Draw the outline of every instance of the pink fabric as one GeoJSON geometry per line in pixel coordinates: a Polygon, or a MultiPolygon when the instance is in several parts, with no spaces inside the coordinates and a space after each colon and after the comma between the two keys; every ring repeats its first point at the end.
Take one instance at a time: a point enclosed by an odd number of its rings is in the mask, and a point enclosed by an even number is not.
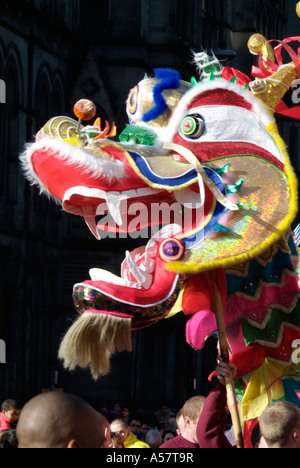
{"type": "MultiPolygon", "coordinates": [[[[204,310],[192,315],[186,325],[186,338],[188,343],[195,349],[201,349],[204,347],[206,339],[217,331],[217,326],[215,316],[210,310],[204,310]]],[[[234,354],[245,350],[246,346],[243,336],[242,323],[241,318],[226,327],[226,331],[228,342],[230,346],[230,353],[234,354]]]]}
{"type": "Polygon", "coordinates": [[[235,354],[245,350],[246,346],[243,336],[242,322],[241,318],[240,318],[232,324],[227,326],[226,329],[226,333],[229,345],[230,345],[230,352],[231,354],[235,354]]]}
{"type": "Polygon", "coordinates": [[[299,288],[297,276],[292,276],[286,272],[281,282],[277,284],[268,284],[264,283],[259,295],[258,292],[261,287],[261,284],[257,289],[255,297],[251,297],[245,293],[239,292],[228,297],[224,307],[224,316],[226,324],[232,323],[241,316],[241,311],[243,311],[243,315],[258,323],[262,323],[269,308],[273,304],[281,305],[288,310],[295,296],[299,292],[299,288]]]}
{"type": "Polygon", "coordinates": [[[195,349],[200,349],[204,346],[206,338],[211,335],[216,331],[217,327],[215,316],[208,308],[199,312],[195,314],[190,318],[186,324],[186,338],[188,343],[195,349]]]}

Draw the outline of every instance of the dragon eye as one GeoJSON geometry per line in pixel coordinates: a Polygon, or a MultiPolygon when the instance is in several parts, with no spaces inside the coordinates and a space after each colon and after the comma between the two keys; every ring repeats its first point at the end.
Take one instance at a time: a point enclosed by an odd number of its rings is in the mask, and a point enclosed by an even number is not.
{"type": "Polygon", "coordinates": [[[170,238],[172,239],[167,239],[163,241],[161,245],[159,250],[160,256],[163,260],[168,262],[173,261],[181,260],[183,257],[185,253],[185,244],[181,241],[175,238],[170,238]]]}
{"type": "Polygon", "coordinates": [[[181,125],[181,130],[184,136],[185,136],[192,139],[196,139],[200,137],[203,133],[205,129],[205,124],[204,120],[200,114],[191,114],[184,118],[181,125]]]}
{"type": "Polygon", "coordinates": [[[135,86],[130,92],[127,103],[127,107],[130,114],[135,114],[136,110],[137,110],[138,100],[138,94],[139,90],[138,86],[135,86]]]}

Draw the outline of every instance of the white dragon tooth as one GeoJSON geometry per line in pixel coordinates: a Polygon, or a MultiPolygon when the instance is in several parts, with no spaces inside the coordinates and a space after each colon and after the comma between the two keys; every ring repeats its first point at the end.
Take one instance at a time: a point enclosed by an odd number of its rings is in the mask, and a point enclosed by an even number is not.
{"type": "Polygon", "coordinates": [[[135,262],[132,257],[130,252],[126,250],[126,257],[128,264],[130,270],[133,275],[139,284],[145,288],[145,289],[149,289],[153,283],[153,279],[152,275],[147,272],[140,269],[135,262]]]}
{"type": "Polygon", "coordinates": [[[130,270],[133,275],[137,281],[138,282],[141,284],[145,281],[145,275],[143,271],[137,266],[132,257],[130,252],[128,251],[126,251],[126,257],[128,264],[130,270]]]}
{"type": "Polygon", "coordinates": [[[84,218],[87,225],[91,232],[97,240],[101,240],[101,237],[98,231],[95,218],[90,217],[86,217],[84,218]]]}
{"type": "Polygon", "coordinates": [[[107,195],[107,203],[109,211],[113,219],[118,226],[122,226],[123,223],[120,208],[121,201],[119,192],[108,192],[107,195]]]}
{"type": "Polygon", "coordinates": [[[146,277],[143,283],[142,282],[142,287],[145,289],[150,289],[150,287],[151,287],[153,283],[153,279],[152,275],[148,274],[146,274],[146,277]]]}
{"type": "Polygon", "coordinates": [[[147,262],[146,266],[147,270],[147,273],[153,273],[155,269],[155,260],[151,258],[147,258],[147,262]]]}
{"type": "Polygon", "coordinates": [[[101,240],[101,238],[97,228],[95,216],[95,211],[93,207],[81,207],[81,214],[90,230],[97,240],[101,240]]]}

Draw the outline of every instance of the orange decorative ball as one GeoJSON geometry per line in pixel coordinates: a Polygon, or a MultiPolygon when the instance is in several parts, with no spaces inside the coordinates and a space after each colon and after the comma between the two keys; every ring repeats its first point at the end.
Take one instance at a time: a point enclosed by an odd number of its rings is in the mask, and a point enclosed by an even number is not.
{"type": "Polygon", "coordinates": [[[85,121],[91,120],[91,119],[95,117],[96,113],[96,108],[95,104],[91,101],[86,99],[82,99],[78,101],[77,101],[73,109],[74,113],[78,119],[85,121]]]}

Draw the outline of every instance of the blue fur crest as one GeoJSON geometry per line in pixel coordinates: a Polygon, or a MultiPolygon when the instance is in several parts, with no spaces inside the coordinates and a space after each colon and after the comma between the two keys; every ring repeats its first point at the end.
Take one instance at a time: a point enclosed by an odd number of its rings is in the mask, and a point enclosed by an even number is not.
{"type": "Polygon", "coordinates": [[[143,119],[144,122],[148,122],[157,118],[165,112],[169,108],[162,93],[166,89],[178,89],[180,86],[180,81],[181,77],[179,72],[173,69],[161,68],[157,68],[159,69],[154,69],[155,77],[162,80],[154,86],[153,92],[153,96],[155,105],[151,110],[144,114],[143,119]]]}

